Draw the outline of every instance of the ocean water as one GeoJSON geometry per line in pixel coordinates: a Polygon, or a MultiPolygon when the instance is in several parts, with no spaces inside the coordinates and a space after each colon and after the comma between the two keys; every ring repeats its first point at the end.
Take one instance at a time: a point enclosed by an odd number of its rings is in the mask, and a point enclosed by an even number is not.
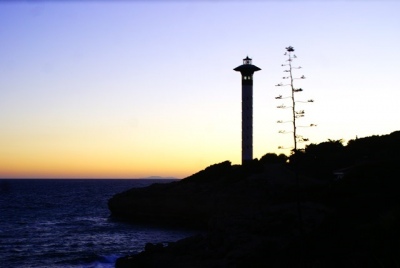
{"type": "Polygon", "coordinates": [[[143,187],[161,180],[81,179],[38,179],[10,180],[0,179],[0,267],[103,267],[114,267],[115,262],[118,257],[142,251],[146,242],[159,243],[165,243],[178,240],[196,233],[190,230],[165,229],[157,227],[124,223],[110,218],[110,213],[107,207],[107,201],[115,194],[134,187],[143,187]]]}

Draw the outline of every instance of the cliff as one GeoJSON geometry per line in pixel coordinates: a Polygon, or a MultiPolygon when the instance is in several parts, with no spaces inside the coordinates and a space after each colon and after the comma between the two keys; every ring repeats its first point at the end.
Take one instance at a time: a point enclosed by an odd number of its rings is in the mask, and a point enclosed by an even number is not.
{"type": "MultiPolygon", "coordinates": [[[[166,247],[148,244],[144,252],[138,255],[120,259],[117,267],[159,267],[165,262],[172,263],[176,267],[220,267],[229,266],[233,263],[247,263],[250,257],[254,259],[252,263],[264,261],[264,254],[258,256],[263,260],[256,260],[254,254],[267,249],[271,253],[285,246],[302,232],[298,229],[297,208],[295,197],[295,177],[292,171],[283,164],[264,164],[256,160],[246,166],[232,166],[230,162],[225,162],[211,166],[200,172],[180,181],[164,184],[155,184],[146,188],[137,188],[115,195],[109,202],[109,207],[114,217],[136,222],[199,228],[205,230],[204,234],[173,243],[166,247]]],[[[308,222],[307,230],[320,224],[326,212],[325,205],[309,201],[302,204],[303,216],[308,222]]],[[[321,187],[321,183],[303,178],[308,183],[308,187],[321,187]]]]}
{"type": "Polygon", "coordinates": [[[282,159],[269,155],[244,166],[234,166],[228,161],[211,166],[183,180],[165,184],[155,184],[146,188],[134,189],[115,195],[108,203],[113,216],[128,221],[197,228],[204,229],[201,234],[166,245],[147,244],[143,252],[117,260],[116,267],[166,267],[216,267],[392,267],[400,263],[400,184],[398,167],[399,155],[390,148],[398,148],[400,143],[399,132],[390,135],[360,139],[343,146],[336,141],[311,146],[298,160],[298,165],[288,164],[282,159]],[[341,180],[335,180],[332,171],[345,166],[346,174],[341,180]],[[375,145],[383,143],[391,147],[383,148],[375,145]],[[374,150],[380,151],[380,155],[376,155],[374,150]]]}

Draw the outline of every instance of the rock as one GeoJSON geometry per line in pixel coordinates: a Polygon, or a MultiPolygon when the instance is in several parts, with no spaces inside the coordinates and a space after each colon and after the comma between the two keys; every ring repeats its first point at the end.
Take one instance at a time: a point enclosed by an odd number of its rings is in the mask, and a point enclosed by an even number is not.
{"type": "Polygon", "coordinates": [[[260,167],[257,160],[254,164],[245,167],[237,166],[232,166],[230,162],[226,161],[219,164],[213,165],[181,181],[164,184],[155,184],[148,187],[133,189],[116,195],[111,198],[108,203],[109,208],[114,217],[137,222],[146,222],[167,225],[200,228],[206,228],[210,219],[216,216],[227,214],[237,214],[239,210],[244,211],[258,206],[267,197],[266,193],[268,186],[268,181],[261,179],[254,179],[252,183],[248,184],[246,180],[249,175],[253,175],[260,171],[260,167]]]}
{"type": "Polygon", "coordinates": [[[163,249],[163,244],[161,243],[154,244],[152,243],[146,243],[145,247],[145,251],[150,253],[154,253],[159,252],[163,249]]]}
{"type": "Polygon", "coordinates": [[[235,166],[227,161],[209,167],[183,180],[167,184],[155,184],[146,188],[134,189],[115,195],[108,204],[113,216],[125,220],[163,225],[200,228],[204,231],[199,235],[187,238],[167,245],[147,243],[143,252],[118,259],[115,267],[341,267],[396,267],[400,261],[400,198],[398,194],[400,187],[397,164],[400,159],[398,154],[399,132],[388,136],[356,140],[345,148],[336,142],[313,146],[300,155],[295,175],[292,166],[271,155],[264,157],[262,161],[255,160],[243,166],[235,166]],[[313,177],[317,174],[328,174],[342,164],[357,161],[359,155],[364,155],[368,146],[368,161],[354,166],[343,180],[331,183],[329,177],[313,177]],[[338,147],[336,153],[332,154],[332,145],[338,147]],[[374,146],[385,143],[385,147],[374,146]],[[300,185],[295,180],[299,177],[300,185]]]}
{"type": "MultiPolygon", "coordinates": [[[[281,249],[300,233],[298,229],[296,204],[293,199],[293,194],[284,191],[293,191],[294,177],[284,164],[274,164],[262,165],[256,160],[245,166],[232,166],[228,161],[212,166],[181,181],[162,185],[153,185],[146,188],[134,189],[114,196],[109,202],[109,206],[114,216],[133,221],[143,221],[156,224],[201,228],[206,231],[200,235],[181,240],[164,247],[160,244],[155,245],[150,243],[146,244],[144,251],[136,255],[123,258],[118,263],[117,267],[163,267],[162,263],[167,263],[172,267],[226,267],[238,263],[269,264],[270,260],[265,259],[265,250],[271,253],[281,249]],[[284,177],[286,184],[278,184],[279,176],[284,177]],[[272,181],[280,186],[271,189],[272,181]]],[[[309,209],[311,217],[312,211],[317,211],[311,203],[306,205],[309,209]]],[[[324,213],[323,208],[319,207],[318,213],[324,213]]]]}

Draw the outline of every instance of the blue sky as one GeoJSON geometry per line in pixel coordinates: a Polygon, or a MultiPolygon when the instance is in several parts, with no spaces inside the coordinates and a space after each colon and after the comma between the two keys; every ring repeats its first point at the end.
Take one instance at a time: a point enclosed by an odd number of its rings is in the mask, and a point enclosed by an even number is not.
{"type": "Polygon", "coordinates": [[[397,103],[400,96],[397,80],[400,54],[397,50],[400,44],[400,19],[397,13],[400,8],[398,1],[149,1],[65,1],[13,2],[0,2],[0,177],[140,177],[154,175],[185,177],[213,163],[228,160],[240,164],[241,136],[240,132],[241,108],[240,75],[232,70],[248,55],[262,71],[255,73],[254,90],[254,157],[259,158],[267,152],[288,152],[276,150],[278,146],[291,147],[290,136],[277,133],[283,127],[275,121],[290,119],[290,114],[275,107],[283,103],[273,98],[278,95],[286,95],[285,89],[273,86],[282,81],[285,46],[294,46],[298,64],[304,68],[298,74],[308,77],[297,84],[304,89],[298,99],[315,99],[314,103],[303,106],[307,116],[298,123],[316,123],[318,128],[302,128],[301,133],[315,143],[333,139],[352,139],[365,136],[387,134],[400,128],[397,117],[400,107],[397,103]]]}

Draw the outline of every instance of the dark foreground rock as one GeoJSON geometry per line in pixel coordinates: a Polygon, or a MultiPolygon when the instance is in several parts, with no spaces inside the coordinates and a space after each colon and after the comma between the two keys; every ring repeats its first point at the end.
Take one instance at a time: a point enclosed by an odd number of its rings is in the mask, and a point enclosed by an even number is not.
{"type": "Polygon", "coordinates": [[[271,164],[254,161],[245,166],[232,166],[228,161],[210,167],[183,180],[166,184],[156,184],[145,188],[133,189],[114,196],[108,203],[113,216],[125,220],[164,225],[199,228],[204,230],[201,234],[166,245],[148,243],[142,253],[117,259],[116,267],[397,267],[400,263],[400,204],[399,200],[400,180],[398,169],[395,162],[387,161],[370,163],[356,167],[348,174],[346,180],[331,182],[328,178],[317,180],[299,175],[300,184],[297,188],[296,177],[290,166],[280,163],[271,164]]]}

